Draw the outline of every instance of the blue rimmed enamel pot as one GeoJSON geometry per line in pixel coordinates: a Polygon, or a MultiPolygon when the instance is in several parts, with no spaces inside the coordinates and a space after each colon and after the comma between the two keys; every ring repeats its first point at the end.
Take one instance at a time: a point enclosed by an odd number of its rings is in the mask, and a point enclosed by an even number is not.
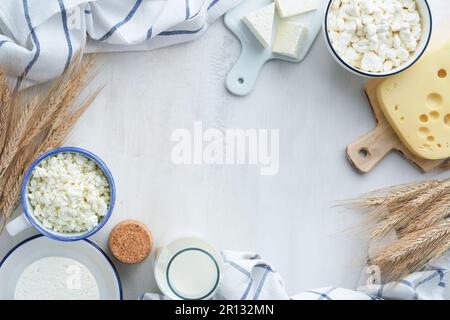
{"type": "Polygon", "coordinates": [[[88,238],[100,230],[108,221],[113,211],[116,197],[116,189],[113,177],[110,171],[104,162],[96,155],[89,151],[76,147],[61,147],[45,153],[36,159],[30,166],[26,172],[21,189],[21,202],[23,213],[18,217],[7,224],[6,228],[9,234],[14,236],[30,227],[34,227],[41,233],[51,239],[62,241],[76,241],[88,238]],[[93,229],[80,232],[67,233],[50,230],[43,225],[39,219],[34,216],[32,207],[29,202],[27,197],[29,182],[31,178],[33,171],[42,161],[59,153],[74,153],[79,154],[93,161],[103,173],[109,184],[110,195],[110,199],[107,211],[96,226],[93,229]]]}

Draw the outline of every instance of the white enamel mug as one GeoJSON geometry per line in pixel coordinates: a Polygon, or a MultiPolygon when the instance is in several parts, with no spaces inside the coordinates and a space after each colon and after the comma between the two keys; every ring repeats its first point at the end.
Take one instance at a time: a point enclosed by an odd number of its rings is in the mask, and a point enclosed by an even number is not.
{"type": "Polygon", "coordinates": [[[116,190],[114,180],[110,171],[104,162],[97,156],[89,151],[76,147],[62,147],[50,151],[40,156],[31,164],[26,173],[22,183],[21,194],[21,202],[23,213],[18,217],[7,224],[6,227],[7,232],[13,237],[31,227],[35,228],[44,235],[52,239],[62,241],[78,241],[89,237],[99,231],[106,223],[112,214],[114,207],[116,195],[116,190]],[[58,153],[77,153],[82,155],[95,162],[104,174],[109,184],[110,190],[110,201],[107,212],[95,228],[86,232],[68,233],[55,232],[44,227],[42,223],[34,216],[32,208],[29,204],[27,197],[27,193],[28,183],[35,167],[39,165],[43,160],[58,153]]]}

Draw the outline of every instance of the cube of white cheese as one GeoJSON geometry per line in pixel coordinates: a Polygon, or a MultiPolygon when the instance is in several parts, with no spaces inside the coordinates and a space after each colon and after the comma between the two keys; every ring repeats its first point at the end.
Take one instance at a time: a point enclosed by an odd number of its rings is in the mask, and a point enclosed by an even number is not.
{"type": "Polygon", "coordinates": [[[290,57],[297,60],[300,58],[301,51],[304,46],[307,39],[308,30],[304,25],[297,23],[285,20],[281,20],[279,23],[276,37],[274,42],[273,51],[275,53],[290,57]]]}
{"type": "Polygon", "coordinates": [[[272,42],[273,29],[275,12],[275,5],[273,2],[272,4],[252,12],[246,15],[243,19],[244,24],[246,25],[255,36],[261,44],[262,46],[266,48],[271,46],[272,42]]]}
{"type": "Polygon", "coordinates": [[[278,13],[280,17],[285,18],[305,13],[310,11],[317,10],[318,8],[317,0],[275,0],[278,13]]]}

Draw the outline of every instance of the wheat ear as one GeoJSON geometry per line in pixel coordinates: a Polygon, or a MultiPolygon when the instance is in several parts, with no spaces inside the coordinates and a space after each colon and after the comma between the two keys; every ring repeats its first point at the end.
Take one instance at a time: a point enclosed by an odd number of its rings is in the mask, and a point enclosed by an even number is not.
{"type": "Polygon", "coordinates": [[[359,198],[345,201],[343,205],[350,208],[355,208],[370,211],[379,219],[382,219],[390,214],[384,209],[389,209],[388,211],[395,208],[400,207],[406,202],[417,197],[417,195],[423,192],[429,188],[439,184],[440,181],[432,180],[423,182],[407,184],[385,188],[377,190],[364,194],[359,198]]]}
{"type": "Polygon", "coordinates": [[[33,117],[37,119],[27,127],[27,135],[21,143],[22,146],[26,146],[34,140],[46,129],[50,126],[55,127],[59,125],[62,117],[68,110],[80,92],[84,88],[88,78],[88,75],[94,63],[94,58],[90,57],[80,64],[80,53],[77,54],[69,66],[68,70],[64,74],[57,78],[45,93],[40,100],[37,114],[33,117]]]}
{"type": "Polygon", "coordinates": [[[11,106],[12,98],[11,91],[9,85],[6,80],[3,72],[0,69],[0,155],[2,154],[4,145],[7,135],[7,130],[12,110],[12,104],[11,106]]]}
{"type": "Polygon", "coordinates": [[[100,93],[101,89],[99,89],[83,101],[81,105],[77,109],[67,116],[65,118],[58,127],[51,129],[44,140],[44,142],[39,149],[39,153],[44,153],[62,144],[76,123],[79,119],[100,93]]]}
{"type": "Polygon", "coordinates": [[[403,228],[398,230],[398,233],[400,237],[404,236],[406,234],[430,227],[444,220],[450,216],[450,181],[446,182],[447,187],[447,191],[445,192],[438,198],[422,211],[422,213],[407,225],[403,228]]]}
{"type": "Polygon", "coordinates": [[[383,273],[383,277],[386,281],[397,280],[410,273],[418,271],[422,269],[433,259],[439,256],[449,248],[450,238],[450,218],[438,224],[438,225],[411,233],[396,241],[387,247],[377,256],[372,259],[373,264],[379,266],[383,273]]]}
{"type": "Polygon", "coordinates": [[[38,106],[38,99],[34,98],[29,104],[25,104],[25,107],[22,107],[24,98],[21,94],[17,94],[15,98],[14,109],[12,115],[10,127],[8,131],[8,135],[3,152],[0,158],[0,177],[2,177],[4,172],[8,167],[21,147],[21,141],[27,133],[26,129],[27,125],[31,122],[36,110],[38,106]]]}
{"type": "Polygon", "coordinates": [[[448,192],[448,185],[446,181],[437,181],[437,184],[417,194],[415,198],[410,199],[406,202],[389,209],[389,216],[383,220],[381,222],[374,230],[372,233],[372,238],[379,238],[384,236],[393,231],[397,231],[408,226],[413,221],[440,199],[448,192]]]}

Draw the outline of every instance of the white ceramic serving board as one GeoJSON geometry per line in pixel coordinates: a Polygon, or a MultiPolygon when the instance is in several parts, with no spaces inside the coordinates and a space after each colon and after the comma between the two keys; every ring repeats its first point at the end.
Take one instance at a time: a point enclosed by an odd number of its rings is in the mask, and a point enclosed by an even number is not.
{"type": "MultiPolygon", "coordinates": [[[[258,75],[263,65],[268,61],[272,59],[276,59],[285,60],[291,62],[299,62],[304,59],[311,47],[321,28],[323,22],[325,5],[327,1],[323,0],[317,0],[319,4],[319,9],[300,15],[289,18],[287,19],[305,25],[308,29],[308,33],[307,40],[298,60],[277,54],[272,53],[272,47],[265,48],[261,45],[253,34],[241,20],[246,14],[270,4],[274,0],[247,0],[227,13],[224,19],[226,25],[237,37],[240,41],[242,46],[241,54],[238,60],[228,75],[226,81],[226,86],[231,93],[242,96],[250,93],[255,85],[258,75]]],[[[274,39],[280,18],[276,13],[274,27],[274,39]]]]}

